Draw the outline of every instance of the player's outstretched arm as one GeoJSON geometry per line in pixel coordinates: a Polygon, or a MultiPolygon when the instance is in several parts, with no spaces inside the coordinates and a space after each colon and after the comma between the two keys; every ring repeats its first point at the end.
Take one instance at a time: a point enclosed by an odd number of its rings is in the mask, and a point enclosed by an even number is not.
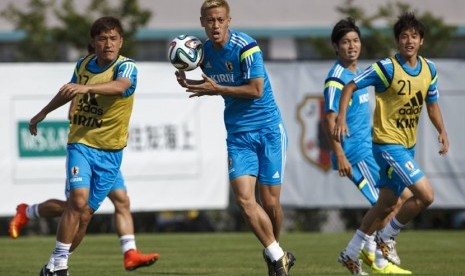
{"type": "Polygon", "coordinates": [[[29,128],[31,135],[37,135],[37,124],[44,120],[49,113],[60,107],[68,102],[73,98],[68,96],[62,94],[62,93],[58,92],[52,100],[38,113],[32,118],[31,119],[29,124],[29,128]]]}
{"type": "Polygon", "coordinates": [[[337,117],[337,121],[335,126],[333,130],[333,136],[335,140],[339,142],[344,141],[344,135],[350,136],[349,130],[346,123],[346,115],[350,100],[353,94],[357,89],[357,87],[353,81],[344,86],[340,100],[339,107],[339,113],[337,117]]]}

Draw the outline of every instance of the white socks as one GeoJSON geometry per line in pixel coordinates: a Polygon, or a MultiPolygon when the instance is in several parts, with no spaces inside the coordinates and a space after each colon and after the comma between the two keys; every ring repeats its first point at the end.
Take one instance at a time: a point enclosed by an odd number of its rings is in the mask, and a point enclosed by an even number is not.
{"type": "Polygon", "coordinates": [[[30,219],[36,219],[40,218],[40,216],[38,210],[38,204],[34,204],[32,205],[28,205],[28,207],[26,209],[26,216],[30,219]]]}
{"type": "Polygon", "coordinates": [[[364,247],[367,252],[367,253],[371,254],[372,253],[374,254],[376,250],[377,245],[374,239],[375,237],[375,233],[373,233],[368,239],[366,242],[364,247]]]}
{"type": "Polygon", "coordinates": [[[121,247],[123,254],[127,251],[132,249],[136,250],[135,237],[134,235],[124,235],[119,238],[119,239],[121,247]]]}
{"type": "Polygon", "coordinates": [[[271,260],[272,261],[276,261],[283,257],[284,253],[283,249],[282,249],[276,241],[273,242],[265,248],[265,253],[271,260]]]}
{"type": "Polygon", "coordinates": [[[400,223],[394,216],[390,221],[385,227],[385,228],[380,231],[379,230],[380,237],[384,240],[388,240],[391,238],[395,238],[399,233],[401,229],[405,227],[405,225],[400,223]]]}
{"type": "Polygon", "coordinates": [[[367,235],[359,230],[357,230],[351,241],[349,243],[344,252],[347,255],[353,260],[358,260],[361,251],[367,241],[369,240],[370,236],[367,235]]]}
{"type": "Polygon", "coordinates": [[[54,270],[60,270],[67,269],[68,267],[68,258],[70,254],[69,249],[70,251],[71,244],[65,244],[58,241],[56,241],[56,247],[49,261],[49,263],[53,261],[54,266],[54,270]]]}

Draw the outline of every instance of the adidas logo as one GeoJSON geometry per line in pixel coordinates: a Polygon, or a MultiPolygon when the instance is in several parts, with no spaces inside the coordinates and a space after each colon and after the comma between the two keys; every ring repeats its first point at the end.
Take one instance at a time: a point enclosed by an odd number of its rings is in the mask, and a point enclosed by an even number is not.
{"type": "Polygon", "coordinates": [[[278,171],[276,171],[274,175],[271,177],[274,179],[276,179],[280,177],[280,175],[278,171]]]}
{"type": "Polygon", "coordinates": [[[205,66],[205,68],[212,68],[212,67],[209,61],[208,61],[205,66]]]}
{"type": "Polygon", "coordinates": [[[421,111],[424,99],[423,98],[421,91],[417,91],[414,97],[410,98],[409,102],[408,102],[400,109],[399,110],[399,114],[404,115],[408,115],[419,114],[421,111]]]}

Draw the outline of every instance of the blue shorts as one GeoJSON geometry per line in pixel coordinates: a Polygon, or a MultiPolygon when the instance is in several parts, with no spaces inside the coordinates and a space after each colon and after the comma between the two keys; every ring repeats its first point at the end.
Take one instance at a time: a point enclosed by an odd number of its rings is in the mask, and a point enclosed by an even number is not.
{"type": "Polygon", "coordinates": [[[379,172],[379,167],[375,160],[373,155],[369,155],[357,163],[352,165],[352,172],[353,176],[351,180],[358,188],[367,199],[371,205],[374,205],[378,199],[379,194],[378,185],[380,177],[379,172]]]}
{"type": "Polygon", "coordinates": [[[232,180],[240,176],[247,175],[251,175],[257,177],[259,183],[266,185],[277,185],[282,183],[286,158],[287,142],[287,133],[282,123],[273,127],[268,127],[253,131],[234,133],[228,134],[227,138],[228,158],[228,165],[229,179],[232,180]]]}
{"type": "MultiPolygon", "coordinates": [[[[117,177],[112,188],[111,187],[110,193],[116,190],[122,190],[126,191],[127,189],[125,185],[125,183],[121,170],[118,173],[117,177]]],[[[68,181],[66,181],[65,195],[67,199],[69,198],[70,188],[68,184],[67,186],[68,181]]]]}
{"type": "Polygon", "coordinates": [[[114,151],[97,149],[86,146],[82,144],[69,144],[67,147],[67,156],[66,173],[67,171],[66,189],[70,190],[78,188],[85,188],[89,189],[89,194],[88,205],[95,211],[99,208],[105,198],[113,188],[118,178],[118,175],[121,175],[120,170],[123,150],[118,150],[114,151]]]}
{"type": "Polygon", "coordinates": [[[414,159],[415,147],[408,149],[401,145],[387,145],[373,144],[373,151],[376,160],[380,168],[380,180],[379,187],[388,186],[398,197],[406,187],[410,186],[419,180],[424,174],[414,159]]]}

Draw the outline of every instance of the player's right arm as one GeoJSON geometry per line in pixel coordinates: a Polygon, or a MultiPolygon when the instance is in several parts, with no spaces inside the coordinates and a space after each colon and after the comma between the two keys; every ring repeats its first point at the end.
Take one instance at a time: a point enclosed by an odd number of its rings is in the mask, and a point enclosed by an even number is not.
{"type": "Polygon", "coordinates": [[[37,124],[45,119],[48,114],[58,108],[69,102],[72,98],[62,94],[62,93],[58,92],[52,100],[40,111],[30,120],[29,127],[30,132],[33,136],[37,135],[37,124]]]}
{"type": "Polygon", "coordinates": [[[344,141],[344,135],[350,136],[348,128],[346,122],[346,117],[349,104],[351,98],[353,94],[357,89],[357,87],[353,81],[344,86],[339,104],[339,113],[337,117],[337,121],[333,130],[333,135],[334,139],[339,142],[344,141]]]}
{"type": "Polygon", "coordinates": [[[177,81],[182,87],[187,88],[189,84],[190,85],[198,85],[204,83],[204,80],[197,80],[187,79],[186,76],[185,72],[181,70],[177,70],[175,73],[177,81]]]}
{"type": "Polygon", "coordinates": [[[337,160],[337,166],[339,174],[342,177],[347,176],[352,178],[352,166],[348,160],[342,147],[341,143],[332,138],[332,131],[336,123],[337,113],[330,111],[325,113],[325,129],[329,138],[330,146],[334,153],[337,160]]]}

